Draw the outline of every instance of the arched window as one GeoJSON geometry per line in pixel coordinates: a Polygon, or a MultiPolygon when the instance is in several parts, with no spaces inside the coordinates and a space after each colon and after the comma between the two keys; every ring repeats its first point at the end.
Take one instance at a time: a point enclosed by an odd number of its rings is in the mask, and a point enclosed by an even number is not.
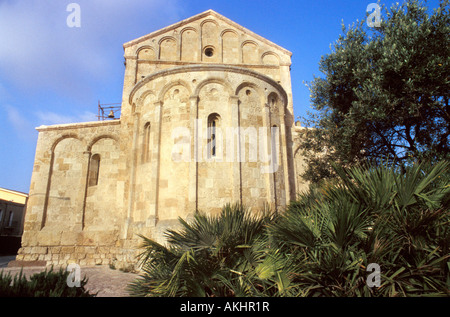
{"type": "Polygon", "coordinates": [[[208,116],[208,158],[216,157],[217,151],[217,131],[219,124],[220,117],[217,113],[213,113],[208,116]]]}
{"type": "Polygon", "coordinates": [[[144,126],[144,131],[142,149],[142,162],[145,163],[149,162],[150,160],[150,153],[151,149],[150,144],[151,139],[150,138],[151,125],[150,122],[147,122],[144,126]]]}
{"type": "Polygon", "coordinates": [[[100,162],[100,155],[98,154],[94,154],[91,158],[89,167],[88,182],[88,186],[96,186],[98,183],[99,176],[100,162]]]}

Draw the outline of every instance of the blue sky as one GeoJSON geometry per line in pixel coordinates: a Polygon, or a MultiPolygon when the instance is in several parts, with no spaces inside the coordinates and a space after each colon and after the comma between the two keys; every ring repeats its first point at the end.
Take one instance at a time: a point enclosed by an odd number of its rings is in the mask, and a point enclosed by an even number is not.
{"type": "MultiPolygon", "coordinates": [[[[89,121],[96,121],[98,100],[104,103],[121,102],[124,69],[122,44],[134,39],[207,10],[212,9],[241,25],[283,47],[293,52],[291,73],[295,116],[305,115],[309,107],[309,92],[304,83],[312,80],[314,75],[321,76],[318,66],[321,56],[330,52],[330,46],[342,32],[340,23],[347,25],[365,18],[367,5],[377,0],[298,0],[294,1],[236,0],[79,0],[0,0],[0,187],[27,192],[29,188],[38,133],[35,128],[41,125],[89,121]],[[67,27],[66,20],[70,13],[65,10],[71,2],[79,3],[81,10],[81,28],[67,27]]],[[[438,0],[427,2],[432,8],[437,6],[438,0]]],[[[389,7],[396,1],[385,1],[380,2],[389,7]]]]}

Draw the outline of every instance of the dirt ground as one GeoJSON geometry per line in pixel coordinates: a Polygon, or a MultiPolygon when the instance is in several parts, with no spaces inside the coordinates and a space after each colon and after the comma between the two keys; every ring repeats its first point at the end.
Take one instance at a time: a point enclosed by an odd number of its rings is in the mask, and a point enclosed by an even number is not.
{"type": "MultiPolygon", "coordinates": [[[[94,267],[80,267],[80,274],[82,280],[86,275],[88,281],[85,287],[91,293],[97,293],[97,297],[130,297],[126,289],[129,283],[140,276],[134,273],[129,273],[118,270],[114,270],[104,266],[96,266],[94,267]]],[[[27,276],[44,271],[46,267],[24,267],[23,271],[27,276]]],[[[6,267],[0,267],[0,271],[10,272],[12,276],[20,272],[21,268],[19,267],[6,267]]]]}

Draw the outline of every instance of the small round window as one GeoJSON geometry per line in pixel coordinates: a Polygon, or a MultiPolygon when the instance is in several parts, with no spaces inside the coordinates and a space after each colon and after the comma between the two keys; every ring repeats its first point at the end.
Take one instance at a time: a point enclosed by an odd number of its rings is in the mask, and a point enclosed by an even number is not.
{"type": "Polygon", "coordinates": [[[209,47],[205,49],[204,54],[208,57],[212,57],[214,53],[214,49],[211,47],[209,47]]]}

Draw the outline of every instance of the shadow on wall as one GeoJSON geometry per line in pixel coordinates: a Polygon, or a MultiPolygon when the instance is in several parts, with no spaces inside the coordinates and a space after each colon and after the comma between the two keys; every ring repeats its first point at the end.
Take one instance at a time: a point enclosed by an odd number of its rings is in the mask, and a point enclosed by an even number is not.
{"type": "Polygon", "coordinates": [[[18,251],[21,246],[21,237],[11,236],[0,236],[0,254],[3,255],[16,255],[18,251]]]}

